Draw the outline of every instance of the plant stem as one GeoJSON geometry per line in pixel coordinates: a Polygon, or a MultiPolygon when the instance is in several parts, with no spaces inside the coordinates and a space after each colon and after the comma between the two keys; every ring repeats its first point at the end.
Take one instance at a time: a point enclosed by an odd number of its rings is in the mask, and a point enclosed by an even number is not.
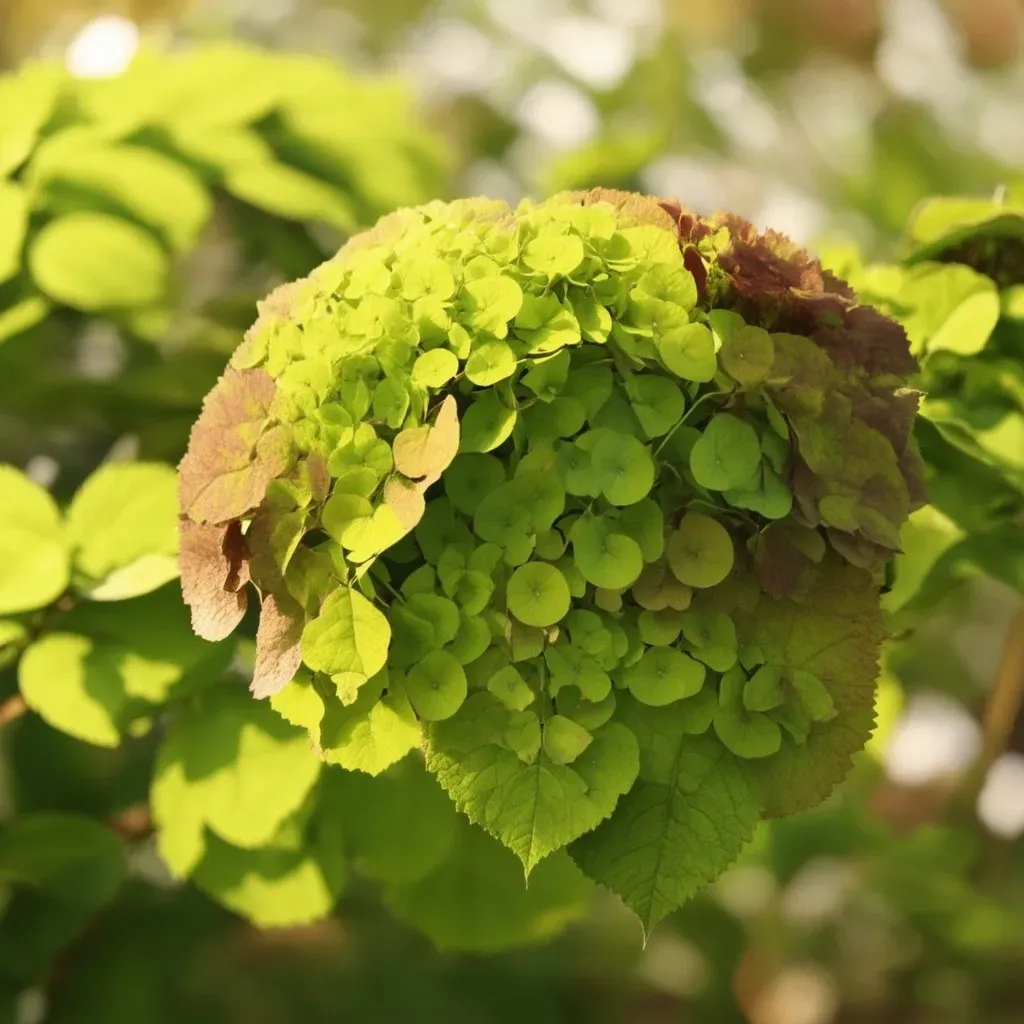
{"type": "Polygon", "coordinates": [[[983,786],[989,770],[1005,750],[1024,701],[1024,604],[1015,613],[1010,623],[994,685],[986,703],[982,724],[983,729],[981,751],[963,786],[964,796],[975,801],[983,786]]]}
{"type": "Polygon", "coordinates": [[[25,714],[28,710],[28,706],[20,694],[15,694],[0,703],[0,727],[16,720],[25,714]]]}
{"type": "Polygon", "coordinates": [[[1012,618],[1004,645],[996,681],[987,703],[983,720],[983,744],[979,763],[986,771],[1005,750],[1024,700],[1024,606],[1021,606],[1012,618]]]}

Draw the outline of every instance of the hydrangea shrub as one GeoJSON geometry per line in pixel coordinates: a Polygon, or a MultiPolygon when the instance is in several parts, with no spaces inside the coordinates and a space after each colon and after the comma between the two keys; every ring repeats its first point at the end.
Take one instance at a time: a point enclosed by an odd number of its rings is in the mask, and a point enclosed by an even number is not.
{"type": "Polygon", "coordinates": [[[273,292],[202,409],[180,468],[181,583],[196,633],[211,641],[229,636],[254,599],[260,606],[252,693],[308,734],[324,762],[376,776],[416,749],[455,806],[517,855],[527,875],[564,848],[586,875],[620,895],[648,929],[736,859],[761,816],[789,815],[824,799],[869,737],[882,626],[880,591],[906,517],[924,501],[922,468],[911,434],[919,396],[906,385],[917,366],[903,331],[787,239],[726,214],[703,219],[672,202],[598,189],[517,208],[481,198],[400,210],[357,237],[309,276],[273,292]]]}

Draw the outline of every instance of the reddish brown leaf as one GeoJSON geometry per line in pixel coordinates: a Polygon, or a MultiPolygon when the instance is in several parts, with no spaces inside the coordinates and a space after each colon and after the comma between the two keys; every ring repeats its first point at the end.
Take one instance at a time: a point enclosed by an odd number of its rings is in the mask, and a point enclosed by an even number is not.
{"type": "Polygon", "coordinates": [[[256,640],[256,658],[253,677],[250,690],[258,700],[277,694],[293,679],[301,664],[301,637],[305,621],[303,612],[298,603],[287,597],[269,593],[263,600],[256,640]]]}
{"type": "Polygon", "coordinates": [[[180,465],[179,493],[182,511],[196,523],[224,523],[248,514],[260,504],[270,482],[289,469],[293,456],[289,431],[282,425],[270,425],[269,414],[276,390],[273,379],[263,369],[239,370],[229,368],[204,401],[202,412],[192,430],[188,450],[180,465]]]}
{"type": "Polygon", "coordinates": [[[821,557],[808,542],[813,541],[813,532],[792,522],[778,522],[770,525],[758,536],[754,552],[754,571],[761,589],[771,597],[777,599],[802,597],[814,576],[815,554],[821,557]]]}
{"type": "Polygon", "coordinates": [[[180,549],[179,559],[183,599],[190,607],[193,631],[201,638],[212,641],[223,640],[235,629],[243,617],[247,606],[247,593],[245,586],[248,576],[246,546],[236,522],[223,526],[200,525],[184,518],[179,521],[180,549]]]}

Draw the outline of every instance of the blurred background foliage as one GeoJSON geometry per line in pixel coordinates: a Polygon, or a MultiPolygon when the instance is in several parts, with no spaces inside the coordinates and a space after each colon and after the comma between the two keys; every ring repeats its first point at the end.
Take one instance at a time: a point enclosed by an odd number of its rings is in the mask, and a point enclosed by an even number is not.
{"type": "MultiPolygon", "coordinates": [[[[912,264],[950,258],[906,236],[905,225],[926,195],[999,197],[1024,167],[1024,10],[1018,0],[173,0],[0,0],[0,65],[20,73],[0,84],[0,460],[23,468],[65,502],[100,462],[137,457],[176,462],[199,404],[270,286],[309,271],[349,233],[395,206],[474,192],[509,198],[601,184],[676,196],[700,211],[728,208],[817,247],[870,298],[913,323],[914,300],[947,288],[912,264]]],[[[1022,670],[1024,346],[1020,263],[998,273],[973,261],[990,279],[955,293],[989,329],[971,352],[933,344],[943,324],[920,322],[940,487],[907,532],[879,698],[879,729],[848,783],[819,811],[763,825],[754,848],[707,893],[677,913],[641,948],[637,927],[612,898],[579,896],[555,921],[525,910],[505,943],[542,939],[577,919],[559,938],[496,955],[447,951],[444,930],[430,929],[430,897],[456,891],[474,922],[503,915],[499,883],[473,888],[455,867],[383,906],[372,881],[353,879],[332,919],[315,927],[259,933],[193,889],[169,887],[154,860],[144,804],[154,747],[143,734],[109,750],[75,740],[17,705],[15,674],[0,634],[0,822],[21,815],[92,815],[125,842],[127,881],[111,871],[103,838],[82,837],[79,867],[90,884],[36,893],[0,882],[0,1022],[33,1023],[391,1021],[827,1024],[1011,1024],[1024,1018],[1024,725],[991,696],[1022,670]]]]}

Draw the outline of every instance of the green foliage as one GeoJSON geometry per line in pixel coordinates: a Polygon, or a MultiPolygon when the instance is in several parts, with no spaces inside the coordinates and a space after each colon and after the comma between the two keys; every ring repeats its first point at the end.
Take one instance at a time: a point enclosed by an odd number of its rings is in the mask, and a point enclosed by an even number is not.
{"type": "MultiPolygon", "coordinates": [[[[219,639],[242,618],[247,578],[262,595],[252,691],[308,736],[325,762],[388,779],[416,746],[454,807],[518,857],[529,879],[569,853],[589,876],[618,892],[649,929],[738,857],[759,816],[788,814],[817,804],[843,776],[870,732],[880,629],[878,570],[898,550],[900,528],[922,499],[920,458],[910,436],[918,395],[905,387],[916,366],[905,335],[799,250],[732,217],[703,221],[674,205],[618,193],[567,194],[516,210],[483,199],[395,212],[306,277],[273,293],[202,409],[181,467],[182,585],[198,633],[219,639]]],[[[309,796],[316,761],[307,750],[301,770],[261,752],[258,772],[237,755],[223,766],[234,787],[252,786],[244,836],[182,782],[198,769],[162,767],[154,792],[167,856],[186,874],[203,858],[204,827],[219,838],[211,853],[226,866],[228,846],[277,850],[275,833],[308,795],[301,822],[331,820],[328,797],[309,796]]],[[[433,864],[390,901],[446,945],[456,942],[437,902],[466,847],[455,839],[448,862],[433,864]]],[[[210,754],[192,737],[181,750],[211,759],[223,729],[204,711],[210,754]]],[[[297,824],[297,851],[311,849],[307,826],[297,824]]],[[[387,841],[372,831],[360,840],[379,850],[387,841]]],[[[298,738],[280,742],[299,759],[298,738]]],[[[316,903],[296,898],[300,917],[316,903]]]]}
{"type": "MultiPolygon", "coordinates": [[[[355,78],[333,63],[219,43],[179,53],[141,51],[123,76],[102,80],[74,79],[60,64],[34,63],[0,79],[0,396],[5,411],[43,450],[59,443],[60,431],[82,432],[84,442],[136,430],[146,456],[174,461],[181,455],[184,431],[251,315],[252,304],[277,281],[304,274],[335,249],[344,236],[396,206],[426,200],[443,186],[444,158],[435,139],[421,127],[406,94],[394,84],[355,78]],[[117,333],[121,373],[99,380],[73,358],[78,331],[98,316],[117,333]],[[345,110],[344,131],[338,129],[337,110],[345,110]]],[[[21,462],[30,455],[20,431],[5,432],[0,459],[21,462]]]]}
{"type": "Polygon", "coordinates": [[[862,295],[903,322],[922,363],[921,386],[926,393],[915,428],[925,460],[932,508],[910,520],[902,537],[905,555],[896,562],[896,591],[887,603],[901,629],[914,624],[955,581],[980,572],[1024,590],[1018,553],[1024,502],[1024,376],[1021,361],[1024,342],[1024,317],[1019,300],[1024,279],[1024,205],[1018,188],[998,201],[938,197],[921,203],[908,224],[902,263],[864,265],[854,251],[834,252],[830,260],[857,285],[862,295]]]}

